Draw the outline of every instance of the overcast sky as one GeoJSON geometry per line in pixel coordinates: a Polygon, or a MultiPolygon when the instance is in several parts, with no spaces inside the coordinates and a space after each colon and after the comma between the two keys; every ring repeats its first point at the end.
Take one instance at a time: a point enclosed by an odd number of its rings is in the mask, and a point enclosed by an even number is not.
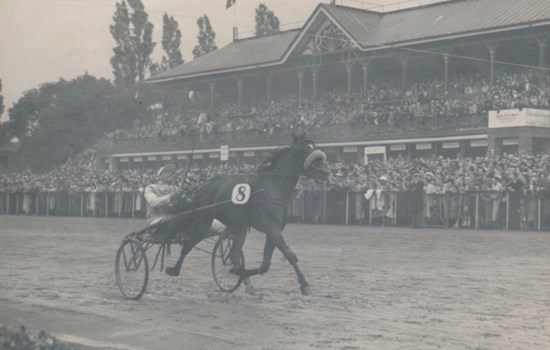
{"type": "MultiPolygon", "coordinates": [[[[109,31],[117,0],[0,0],[0,76],[3,86],[1,93],[4,97],[5,112],[0,120],[7,121],[7,111],[22,96],[24,91],[38,87],[41,83],[57,81],[61,78],[69,80],[87,72],[96,77],[112,78],[110,59],[114,42],[109,31]]],[[[163,54],[161,45],[162,27],[162,17],[166,12],[177,20],[183,37],[181,51],[187,61],[192,59],[192,50],[197,41],[197,18],[204,14],[208,15],[216,34],[216,43],[220,48],[232,41],[232,26],[238,26],[241,37],[253,36],[254,30],[254,9],[262,2],[278,16],[283,30],[300,27],[320,1],[329,4],[330,0],[237,0],[237,5],[229,9],[225,8],[226,0],[142,0],[150,20],[154,25],[154,40],[157,44],[153,55],[154,60],[158,60],[163,54]]],[[[393,5],[400,0],[337,0],[337,3],[366,9],[383,10],[378,5],[385,5],[384,10],[388,10],[433,2],[438,0],[414,0],[398,5],[393,5]]]]}

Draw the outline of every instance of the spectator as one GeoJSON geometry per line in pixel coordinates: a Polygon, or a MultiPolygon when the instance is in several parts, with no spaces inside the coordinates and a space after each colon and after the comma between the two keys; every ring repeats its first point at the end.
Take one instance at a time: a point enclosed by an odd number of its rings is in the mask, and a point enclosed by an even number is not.
{"type": "Polygon", "coordinates": [[[496,229],[501,229],[502,227],[500,217],[500,204],[503,198],[502,194],[503,188],[502,182],[501,184],[502,179],[499,174],[495,174],[492,179],[491,186],[491,191],[494,191],[491,195],[492,203],[492,212],[491,217],[492,223],[492,227],[496,229]]]}

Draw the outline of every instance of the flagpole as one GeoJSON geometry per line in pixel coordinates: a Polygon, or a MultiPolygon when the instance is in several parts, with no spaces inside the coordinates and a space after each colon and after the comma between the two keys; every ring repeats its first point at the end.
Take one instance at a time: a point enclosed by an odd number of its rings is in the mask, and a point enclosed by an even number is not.
{"type": "MultiPolygon", "coordinates": [[[[236,1],[233,5],[234,9],[234,26],[232,27],[237,27],[238,29],[237,20],[237,15],[238,17],[237,10],[237,5],[236,1]]],[[[239,37],[235,38],[238,39],[238,38],[239,37]]]]}
{"type": "Polygon", "coordinates": [[[226,9],[229,9],[229,7],[234,7],[234,24],[232,29],[233,31],[233,39],[235,39],[235,29],[237,26],[237,7],[236,0],[227,0],[226,3],[226,9]]]}

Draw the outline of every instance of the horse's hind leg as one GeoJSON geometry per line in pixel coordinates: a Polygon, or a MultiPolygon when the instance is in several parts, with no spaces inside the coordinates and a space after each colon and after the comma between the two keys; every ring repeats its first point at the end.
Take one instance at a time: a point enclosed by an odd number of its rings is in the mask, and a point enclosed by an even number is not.
{"type": "Polygon", "coordinates": [[[231,272],[240,275],[244,268],[242,264],[241,257],[241,253],[246,239],[247,233],[246,229],[232,229],[231,232],[233,238],[232,241],[233,241],[229,255],[229,257],[233,265],[231,272]]]}
{"type": "MultiPolygon", "coordinates": [[[[244,269],[244,267],[240,258],[244,243],[245,242],[247,233],[246,228],[242,228],[244,229],[232,230],[233,238],[233,242],[230,253],[229,257],[234,267],[229,272],[242,276],[244,269]]],[[[255,295],[256,292],[249,278],[243,276],[243,281],[245,285],[245,292],[249,294],[255,295]]]]}
{"type": "Polygon", "coordinates": [[[168,275],[173,276],[178,276],[180,272],[185,256],[192,250],[194,246],[200,242],[203,238],[198,235],[197,236],[191,237],[184,244],[181,251],[180,256],[177,261],[174,267],[167,267],[165,271],[168,275]]]}

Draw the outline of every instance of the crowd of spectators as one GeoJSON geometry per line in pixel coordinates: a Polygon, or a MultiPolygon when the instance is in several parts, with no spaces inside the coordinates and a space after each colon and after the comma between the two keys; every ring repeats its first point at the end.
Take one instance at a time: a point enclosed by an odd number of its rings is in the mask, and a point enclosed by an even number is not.
{"type": "MultiPolygon", "coordinates": [[[[445,158],[441,156],[427,159],[421,158],[411,161],[398,158],[384,162],[376,160],[365,166],[339,163],[334,165],[332,174],[334,183],[353,192],[375,192],[382,193],[386,196],[378,198],[382,203],[379,215],[385,217],[394,210],[393,206],[397,194],[408,194],[418,183],[422,183],[425,201],[421,210],[426,216],[424,222],[435,221],[457,227],[462,226],[473,227],[474,213],[476,205],[476,194],[480,194],[481,206],[485,212],[481,219],[485,225],[496,228],[503,228],[505,202],[509,201],[509,215],[521,222],[522,228],[533,228],[537,209],[537,198],[548,200],[550,185],[550,154],[541,154],[536,156],[528,155],[519,157],[511,155],[456,159],[445,158]]],[[[400,210],[411,210],[415,208],[409,207],[400,210]]]]}
{"type": "MultiPolygon", "coordinates": [[[[427,193],[438,193],[491,190],[491,180],[497,177],[505,189],[509,189],[511,184],[522,190],[540,191],[547,183],[550,172],[550,154],[517,156],[511,155],[456,159],[437,157],[406,160],[400,157],[390,159],[386,162],[374,160],[365,165],[342,163],[330,163],[331,176],[328,189],[363,192],[369,189],[377,188],[381,185],[379,179],[385,177],[384,188],[390,191],[407,191],[415,173],[425,180],[427,193]]],[[[97,170],[93,153],[85,153],[48,173],[36,174],[29,172],[0,174],[0,189],[4,192],[47,192],[60,191],[83,192],[106,192],[139,191],[149,184],[156,181],[155,169],[141,170],[97,170]]],[[[238,167],[232,166],[178,169],[178,177],[187,179],[187,183],[195,185],[218,174],[252,173],[255,168],[249,164],[238,167]]],[[[303,178],[299,183],[298,188],[315,190],[321,189],[318,184],[303,178]]]]}
{"type": "MultiPolygon", "coordinates": [[[[536,202],[540,197],[547,201],[550,189],[550,154],[518,156],[510,155],[455,159],[441,157],[423,158],[407,160],[398,157],[385,162],[374,160],[365,165],[338,163],[330,164],[330,183],[321,185],[309,179],[301,178],[297,187],[298,192],[309,192],[327,190],[331,192],[349,192],[361,195],[371,193],[382,194],[386,197],[365,196],[372,207],[378,208],[380,217],[390,217],[398,195],[410,193],[419,182],[423,184],[425,223],[444,212],[446,223],[471,227],[474,196],[481,194],[482,207],[487,208],[485,220],[492,227],[502,227],[502,211],[505,205],[503,201],[510,200],[509,205],[527,227],[533,228],[536,215],[536,202]]],[[[21,194],[53,192],[80,193],[141,193],[147,185],[157,181],[155,170],[96,170],[94,152],[85,152],[48,173],[34,174],[29,172],[0,174],[0,193],[21,193],[21,194]]],[[[213,176],[227,174],[250,174],[256,169],[252,166],[245,165],[240,167],[232,166],[178,169],[177,175],[184,187],[190,190],[213,176]]],[[[400,211],[405,211],[407,207],[402,204],[400,211]]]]}
{"type": "Polygon", "coordinates": [[[136,139],[173,136],[200,135],[201,140],[231,134],[233,138],[247,139],[278,135],[282,132],[288,132],[288,128],[304,127],[312,134],[327,134],[335,137],[344,136],[364,136],[368,134],[446,129],[471,129],[487,127],[487,111],[529,107],[550,109],[550,86],[538,86],[528,70],[499,70],[493,84],[482,74],[461,74],[450,80],[446,92],[442,81],[434,78],[422,81],[412,81],[404,88],[397,82],[371,82],[366,92],[353,92],[349,97],[343,89],[321,91],[316,101],[306,98],[300,102],[296,96],[279,96],[267,104],[245,100],[240,108],[236,102],[220,101],[214,114],[206,107],[195,106],[187,110],[185,115],[163,115],[157,110],[154,120],[148,123],[141,122],[125,130],[118,130],[108,136],[118,139],[136,139]]]}

